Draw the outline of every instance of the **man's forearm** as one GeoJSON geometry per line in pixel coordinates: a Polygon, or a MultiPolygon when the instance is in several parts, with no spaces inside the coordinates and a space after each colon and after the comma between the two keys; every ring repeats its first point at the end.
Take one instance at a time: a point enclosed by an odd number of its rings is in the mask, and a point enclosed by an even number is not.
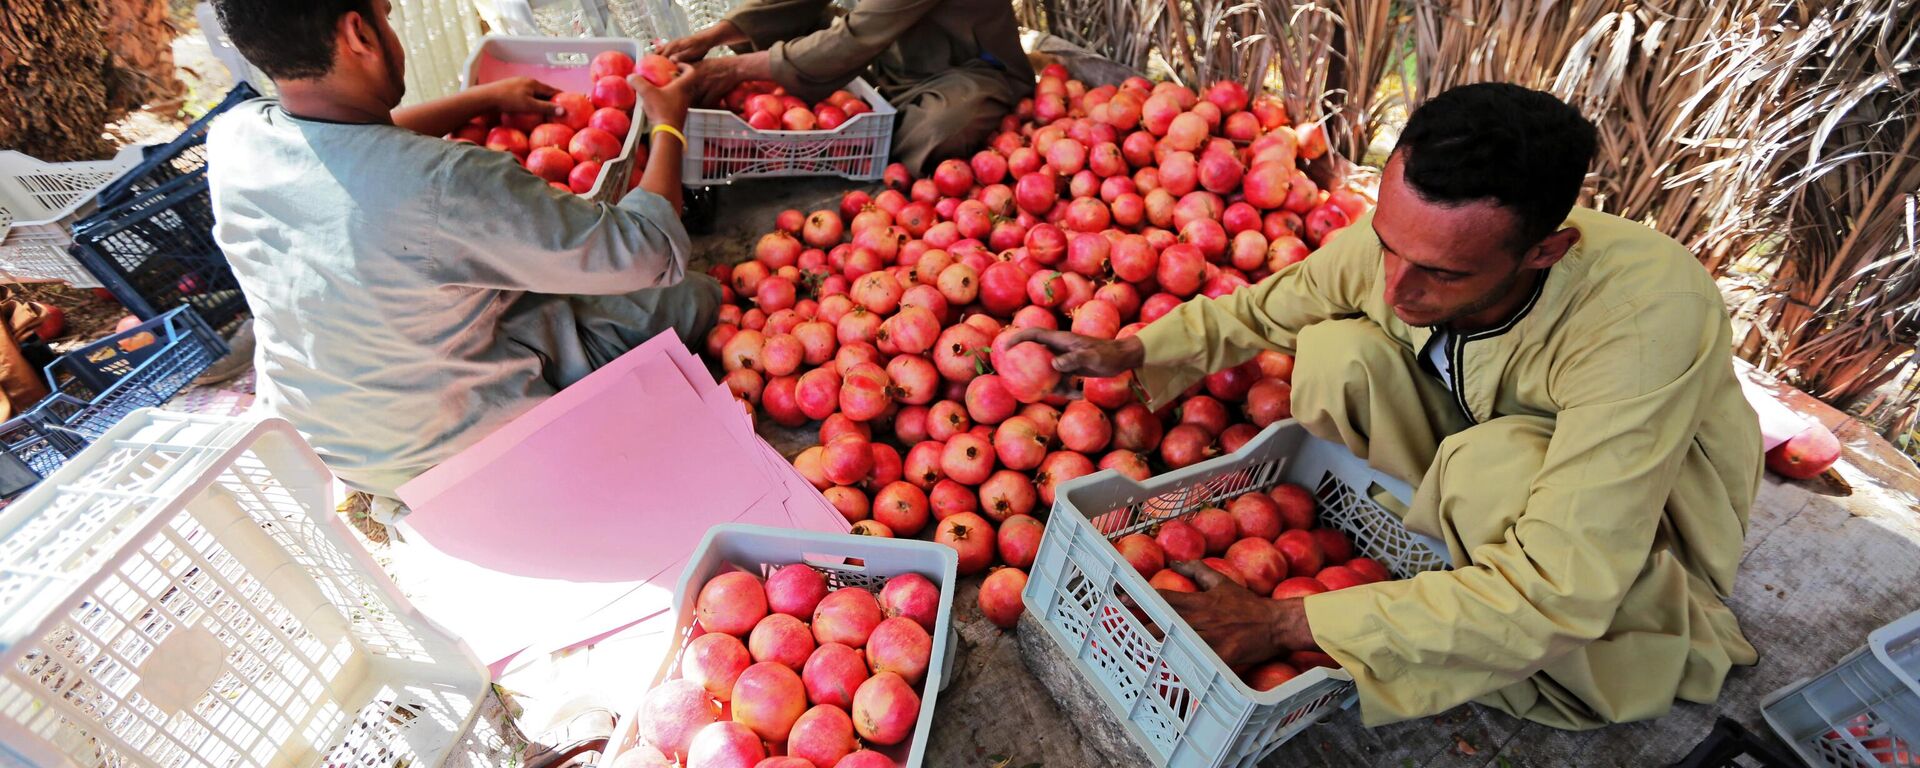
{"type": "Polygon", "coordinates": [[[1305,609],[1305,598],[1289,598],[1278,602],[1280,606],[1274,617],[1273,636],[1279,645],[1288,649],[1303,649],[1316,647],[1305,609]]]}
{"type": "Polygon", "coordinates": [[[760,51],[730,57],[723,60],[728,62],[726,73],[728,82],[723,90],[741,82],[752,80],[773,80],[770,52],[760,51]]]}
{"type": "Polygon", "coordinates": [[[705,42],[711,47],[728,46],[737,50],[741,47],[750,43],[750,38],[736,25],[732,21],[724,19],[711,26],[702,33],[706,38],[705,42]]]}
{"type": "Polygon", "coordinates": [[[396,125],[425,135],[440,136],[450,133],[488,110],[490,102],[486,96],[471,90],[465,90],[444,97],[397,109],[392,112],[392,119],[396,125]]]}
{"type": "MultiPolygon", "coordinates": [[[[642,175],[640,187],[667,200],[677,215],[683,212],[682,180],[681,170],[684,147],[679,138],[662,131],[652,134],[646,167],[640,171],[642,175]]],[[[676,124],[675,128],[685,128],[676,124]]]]}

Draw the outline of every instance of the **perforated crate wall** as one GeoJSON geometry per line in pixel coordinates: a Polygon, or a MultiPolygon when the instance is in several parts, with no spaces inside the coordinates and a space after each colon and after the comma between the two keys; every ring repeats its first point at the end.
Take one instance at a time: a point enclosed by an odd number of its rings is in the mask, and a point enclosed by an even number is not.
{"type": "Polygon", "coordinates": [[[1111,542],[1246,494],[1290,481],[1314,492],[1322,524],[1348,533],[1358,554],[1374,558],[1400,577],[1449,566],[1443,546],[1405,529],[1396,515],[1374,500],[1376,491],[1407,502],[1411,488],[1370,468],[1339,446],[1314,438],[1293,421],[1271,425],[1239,451],[1138,483],[1109,470],[1067,483],[1059,491],[1024,595],[1026,607],[1157,766],[1249,767],[1351,695],[1351,677],[1341,671],[1315,668],[1268,692],[1246,686],[1119,554],[1111,542]]]}

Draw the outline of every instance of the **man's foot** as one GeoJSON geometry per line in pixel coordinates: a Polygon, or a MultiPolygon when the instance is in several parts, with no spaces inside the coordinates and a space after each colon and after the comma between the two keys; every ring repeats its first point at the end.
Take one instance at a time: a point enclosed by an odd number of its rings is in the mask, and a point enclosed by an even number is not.
{"type": "Polygon", "coordinates": [[[575,764],[584,765],[593,761],[582,759],[590,755],[596,757],[605,752],[607,738],[611,736],[615,725],[615,717],[610,709],[596,708],[581,712],[555,726],[545,733],[532,737],[522,754],[528,768],[556,768],[575,764]]]}
{"type": "Polygon", "coordinates": [[[242,322],[228,342],[230,352],[227,356],[215,361],[207,370],[193,380],[193,384],[199,386],[210,386],[227,382],[243,374],[252,368],[256,342],[253,330],[253,319],[248,319],[242,322]]]}

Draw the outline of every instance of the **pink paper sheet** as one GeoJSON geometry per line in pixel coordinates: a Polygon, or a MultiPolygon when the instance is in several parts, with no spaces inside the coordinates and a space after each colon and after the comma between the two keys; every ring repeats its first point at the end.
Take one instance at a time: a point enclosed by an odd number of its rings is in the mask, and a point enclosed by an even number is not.
{"type": "MultiPolygon", "coordinates": [[[[413,482],[399,491],[412,510],[409,520],[415,531],[448,555],[519,575],[582,581],[620,581],[652,577],[663,560],[677,558],[715,522],[731,519],[775,488],[758,457],[744,450],[688,387],[669,359],[651,355],[616,373],[619,379],[589,405],[555,408],[545,424],[496,451],[464,454],[420,478],[439,482],[437,493],[421,494],[413,482]]],[[[550,414],[531,412],[511,426],[550,414]]]]}
{"type": "Polygon", "coordinates": [[[410,546],[405,563],[422,610],[465,638],[498,673],[524,651],[555,652],[666,612],[686,558],[710,525],[732,521],[840,532],[849,528],[843,517],[752,429],[751,421],[727,391],[677,339],[668,334],[650,341],[503,427],[463,453],[398,490],[413,511],[401,524],[410,546]],[[649,510],[701,510],[676,514],[649,514],[649,510]]]}

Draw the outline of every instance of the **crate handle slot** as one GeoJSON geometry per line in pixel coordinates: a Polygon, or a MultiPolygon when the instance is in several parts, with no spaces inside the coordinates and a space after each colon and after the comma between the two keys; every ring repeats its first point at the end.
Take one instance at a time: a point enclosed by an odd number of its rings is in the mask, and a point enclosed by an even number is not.
{"type": "Polygon", "coordinates": [[[1387,511],[1402,517],[1409,511],[1403,503],[1393,493],[1380,483],[1376,481],[1369,483],[1366,492],[1367,498],[1375,504],[1387,511]]]}
{"type": "Polygon", "coordinates": [[[551,52],[546,55],[548,64],[552,66],[575,67],[587,66],[590,62],[588,56],[581,52],[551,52]]]}
{"type": "Polygon", "coordinates": [[[844,556],[815,553],[804,553],[800,556],[802,562],[815,568],[859,572],[867,571],[864,559],[844,556]]]}

